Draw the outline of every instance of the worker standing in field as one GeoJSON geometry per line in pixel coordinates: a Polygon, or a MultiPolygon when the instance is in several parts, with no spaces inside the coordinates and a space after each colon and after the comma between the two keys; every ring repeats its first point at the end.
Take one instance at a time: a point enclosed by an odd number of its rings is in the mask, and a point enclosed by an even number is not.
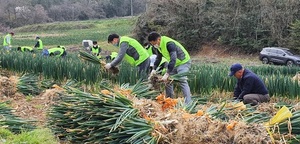
{"type": "MultiPolygon", "coordinates": [[[[154,64],[154,68],[151,72],[150,77],[151,77],[156,73],[156,69],[161,61],[162,57],[166,58],[168,62],[169,60],[167,71],[164,75],[161,80],[166,81],[167,81],[169,76],[171,75],[184,73],[189,72],[189,70],[191,66],[191,61],[189,53],[186,50],[180,43],[166,36],[162,36],[159,34],[155,32],[151,32],[148,37],[148,40],[152,46],[158,50],[156,60],[154,64]]],[[[185,98],[185,103],[187,104],[191,102],[191,94],[189,85],[187,81],[187,77],[186,76],[181,78],[180,82],[180,86],[182,91],[185,98]]],[[[169,97],[173,98],[174,96],[173,84],[172,83],[168,83],[167,85],[166,83],[166,96],[169,97]]]]}
{"type": "Polygon", "coordinates": [[[65,57],[67,54],[64,46],[56,46],[58,47],[48,49],[44,49],[42,55],[45,56],[52,56],[61,57],[65,57]]]}
{"type": "Polygon", "coordinates": [[[33,52],[33,48],[31,47],[25,46],[21,46],[23,47],[19,47],[18,46],[17,51],[26,52],[33,52]]]}
{"type": "MultiPolygon", "coordinates": [[[[144,47],[147,51],[150,57],[150,69],[148,70],[152,71],[154,67],[154,64],[156,60],[157,54],[158,53],[157,49],[153,48],[153,46],[149,45],[151,44],[146,43],[145,42],[144,47]]],[[[157,71],[161,72],[160,73],[160,74],[164,74],[166,73],[167,65],[168,67],[168,62],[166,58],[162,57],[162,58],[159,64],[157,71]]]]}
{"type": "Polygon", "coordinates": [[[126,61],[133,66],[139,67],[138,68],[139,76],[143,78],[144,77],[148,74],[148,68],[150,64],[149,55],[147,52],[140,43],[136,40],[132,38],[125,36],[120,37],[119,35],[115,34],[110,34],[108,37],[108,43],[109,43],[119,48],[120,48],[119,52],[117,56],[112,62],[105,65],[105,68],[108,69],[117,65],[125,58],[126,61]]]}
{"type": "Polygon", "coordinates": [[[256,74],[249,70],[242,67],[242,65],[238,63],[234,64],[230,67],[230,72],[229,76],[235,76],[238,80],[236,85],[234,89],[234,99],[243,101],[245,104],[249,104],[253,106],[258,104],[259,103],[267,102],[271,100],[270,99],[267,88],[263,82],[256,74]]]}
{"type": "Polygon", "coordinates": [[[43,43],[39,36],[37,36],[36,39],[37,41],[34,47],[35,48],[38,50],[43,50],[43,43]]]}
{"type": "Polygon", "coordinates": [[[11,49],[12,45],[11,47],[12,43],[12,37],[15,35],[13,34],[15,33],[11,32],[9,33],[4,37],[3,44],[3,48],[6,50],[11,50],[11,49]]]}
{"type": "Polygon", "coordinates": [[[93,45],[91,49],[92,54],[98,56],[96,57],[101,58],[100,54],[101,50],[100,46],[97,44],[97,41],[93,41],[93,45]]]}

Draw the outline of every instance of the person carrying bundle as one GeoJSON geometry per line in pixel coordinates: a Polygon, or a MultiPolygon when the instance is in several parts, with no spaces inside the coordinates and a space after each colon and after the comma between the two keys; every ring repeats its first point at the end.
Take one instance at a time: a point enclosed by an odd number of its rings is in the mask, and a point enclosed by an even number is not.
{"type": "Polygon", "coordinates": [[[110,69],[112,67],[117,65],[125,58],[126,61],[133,66],[139,67],[138,68],[138,72],[141,78],[147,75],[148,73],[148,69],[150,64],[149,55],[147,52],[140,43],[136,40],[132,38],[125,36],[120,37],[120,36],[116,34],[112,34],[108,36],[108,43],[109,43],[119,48],[120,48],[120,50],[117,56],[111,63],[107,63],[105,66],[106,69],[110,69]]]}

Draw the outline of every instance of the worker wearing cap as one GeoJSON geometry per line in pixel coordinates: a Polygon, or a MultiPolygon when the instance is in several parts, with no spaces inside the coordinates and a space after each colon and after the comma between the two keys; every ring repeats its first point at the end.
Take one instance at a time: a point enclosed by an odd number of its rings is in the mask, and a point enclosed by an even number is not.
{"type": "Polygon", "coordinates": [[[15,33],[11,32],[4,37],[3,46],[5,50],[11,50],[12,38],[14,35],[14,34],[15,33]]]}
{"type": "Polygon", "coordinates": [[[43,43],[39,36],[37,36],[36,39],[37,41],[34,47],[35,48],[38,50],[43,50],[43,43]]]}
{"type": "Polygon", "coordinates": [[[23,47],[19,47],[18,46],[17,51],[26,52],[33,52],[33,48],[31,47],[25,46],[21,46],[23,47]]]}
{"type": "Polygon", "coordinates": [[[126,61],[133,66],[134,66],[138,67],[138,71],[140,76],[143,74],[144,74],[142,77],[146,76],[148,73],[148,69],[150,64],[149,55],[147,52],[140,43],[136,40],[132,38],[125,36],[120,37],[120,36],[116,34],[112,34],[108,36],[108,43],[110,43],[119,48],[120,48],[118,55],[112,62],[105,65],[106,70],[107,69],[111,69],[110,68],[117,65],[125,58],[126,61]]]}
{"type": "Polygon", "coordinates": [[[65,57],[66,55],[67,54],[64,46],[58,46],[54,48],[44,49],[42,53],[43,56],[52,56],[61,57],[65,57]]]}
{"type": "MultiPolygon", "coordinates": [[[[148,40],[151,45],[159,51],[154,64],[154,70],[151,71],[149,78],[150,78],[156,73],[156,69],[161,61],[162,57],[166,58],[168,62],[167,71],[164,75],[161,80],[163,81],[167,81],[169,76],[172,75],[185,73],[189,72],[189,70],[191,66],[191,61],[189,53],[186,50],[180,43],[166,36],[162,36],[159,34],[155,32],[151,32],[148,37],[148,40]]],[[[191,94],[189,85],[187,80],[187,76],[183,77],[179,80],[181,89],[185,98],[185,104],[187,104],[191,102],[191,94]]],[[[174,98],[173,83],[167,83],[166,86],[166,96],[169,97],[174,98]]]]}
{"type": "Polygon", "coordinates": [[[245,104],[249,104],[253,106],[258,104],[259,103],[268,102],[270,99],[267,88],[266,87],[264,83],[256,74],[249,70],[242,67],[242,65],[238,63],[234,63],[230,68],[230,72],[229,76],[235,76],[238,80],[236,85],[234,89],[234,99],[238,100],[242,100],[245,104]]]}

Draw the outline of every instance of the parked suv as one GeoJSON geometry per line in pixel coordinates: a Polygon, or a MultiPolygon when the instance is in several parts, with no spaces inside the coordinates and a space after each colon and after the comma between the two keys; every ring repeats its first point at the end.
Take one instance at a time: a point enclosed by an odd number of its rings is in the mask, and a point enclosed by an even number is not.
{"type": "Polygon", "coordinates": [[[296,65],[300,65],[300,56],[296,54],[287,48],[275,47],[266,47],[265,49],[264,47],[260,53],[259,59],[261,60],[263,64],[272,64],[270,63],[277,64],[281,64],[289,66],[296,65]]]}

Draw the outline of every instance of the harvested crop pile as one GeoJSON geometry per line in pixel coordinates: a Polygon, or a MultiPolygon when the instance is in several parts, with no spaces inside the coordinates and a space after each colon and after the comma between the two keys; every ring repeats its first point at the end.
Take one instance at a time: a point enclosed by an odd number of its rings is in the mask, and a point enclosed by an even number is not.
{"type": "Polygon", "coordinates": [[[17,91],[17,87],[18,77],[14,76],[9,77],[9,78],[4,76],[0,76],[0,93],[1,93],[6,96],[13,96],[17,91]]]}
{"type": "Polygon", "coordinates": [[[156,100],[146,99],[139,96],[147,97],[148,89],[143,85],[135,85],[126,89],[126,86],[104,89],[98,94],[92,94],[83,92],[77,89],[70,88],[68,94],[62,95],[62,101],[55,105],[49,114],[49,123],[56,134],[62,139],[66,139],[72,142],[103,143],[161,143],[165,144],[178,143],[188,144],[215,143],[272,143],[270,137],[261,121],[268,121],[270,117],[266,117],[269,107],[266,111],[263,107],[256,109],[261,109],[265,112],[261,114],[254,108],[248,108],[242,103],[227,103],[203,105],[201,110],[196,100],[188,105],[183,104],[183,99],[170,99],[161,94],[156,97],[156,100]]]}

